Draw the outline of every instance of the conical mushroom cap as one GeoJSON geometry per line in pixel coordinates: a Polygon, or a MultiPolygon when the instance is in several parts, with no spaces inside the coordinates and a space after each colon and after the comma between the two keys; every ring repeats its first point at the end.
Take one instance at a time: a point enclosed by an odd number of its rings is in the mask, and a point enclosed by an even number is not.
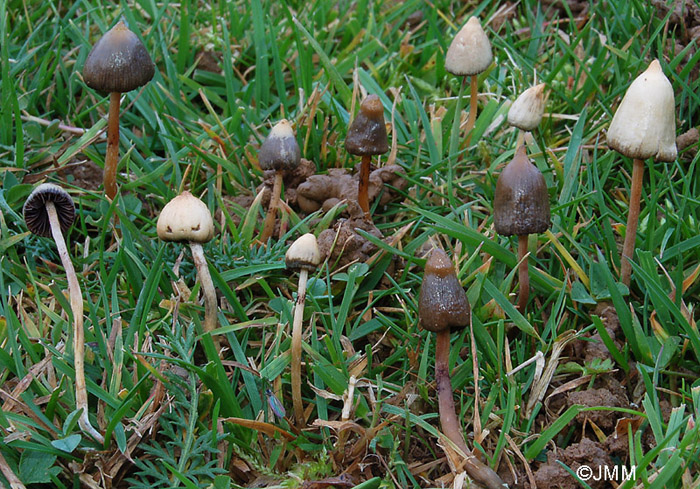
{"type": "Polygon", "coordinates": [[[423,281],[420,289],[418,305],[419,309],[419,323],[422,328],[433,332],[437,332],[450,328],[465,328],[469,323],[470,308],[465,292],[457,278],[453,264],[447,254],[441,248],[434,248],[431,253],[426,263],[423,281]]]}
{"type": "Polygon", "coordinates": [[[362,102],[360,107],[360,111],[350,126],[347,133],[345,144],[347,152],[351,154],[360,156],[384,154],[388,151],[388,142],[384,118],[384,108],[381,101],[377,95],[372,94],[367,96],[362,102]]]}
{"type": "Polygon", "coordinates": [[[473,16],[468,21],[457,34],[450,45],[447,52],[445,60],[445,66],[446,70],[455,75],[462,76],[479,74],[487,69],[491,64],[493,57],[490,42],[484,31],[478,18],[473,16]]]}
{"type": "Polygon", "coordinates": [[[155,72],[155,66],[145,47],[138,37],[129,29],[124,22],[120,21],[101,38],[94,46],[88,55],[83,68],[83,77],[87,85],[94,89],[105,92],[126,92],[136,89],[151,80],[155,72]]]}
{"type": "Polygon", "coordinates": [[[62,188],[56,185],[49,183],[45,183],[36,187],[29,195],[23,207],[23,214],[28,230],[39,236],[46,237],[52,237],[48,214],[46,210],[46,202],[53,202],[55,207],[61,230],[66,233],[74,221],[75,217],[75,205],[73,200],[69,194],[62,188]]]}
{"type": "Polygon", "coordinates": [[[287,251],[285,257],[286,267],[294,269],[306,269],[311,271],[318,267],[321,261],[321,256],[317,240],[314,234],[308,233],[294,241],[287,251]]]}
{"type": "Polygon", "coordinates": [[[645,159],[652,157],[657,161],[673,161],[677,158],[675,116],[675,105],[673,89],[669,81],[664,74],[658,60],[654,60],[645,71],[634,80],[628,89],[613,118],[607,133],[607,142],[609,147],[630,158],[645,159]]]}
{"type": "Polygon", "coordinates": [[[260,167],[264,170],[292,170],[299,165],[301,157],[300,149],[295,137],[291,126],[287,120],[283,119],[274,126],[260,148],[258,156],[260,167]]]}
{"type": "Polygon", "coordinates": [[[209,210],[203,202],[188,191],[184,191],[183,193],[174,198],[162,209],[157,222],[157,234],[161,240],[180,242],[185,241],[201,243],[208,242],[213,237],[214,231],[213,219],[209,210]]]}
{"type": "Polygon", "coordinates": [[[526,89],[514,102],[509,109],[508,116],[508,123],[513,126],[525,131],[533,131],[539,124],[544,114],[545,102],[544,92],[545,84],[543,83],[526,89]]]}
{"type": "Polygon", "coordinates": [[[544,178],[538,168],[529,161],[524,146],[520,146],[514,158],[504,169],[498,179],[495,191],[494,208],[494,223],[496,231],[502,235],[524,235],[544,232],[550,225],[550,209],[548,192],[544,178]]]}

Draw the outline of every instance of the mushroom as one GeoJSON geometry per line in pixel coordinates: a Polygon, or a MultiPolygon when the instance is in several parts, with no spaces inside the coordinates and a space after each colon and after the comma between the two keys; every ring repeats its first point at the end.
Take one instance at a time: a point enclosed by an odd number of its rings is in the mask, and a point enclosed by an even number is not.
{"type": "Polygon", "coordinates": [[[151,80],[155,72],[155,66],[142,42],[126,25],[124,21],[120,21],[106,33],[94,46],[88,55],[83,68],[83,77],[87,85],[96,90],[110,93],[110,101],[107,132],[108,138],[104,170],[104,187],[106,196],[112,201],[117,194],[116,175],[119,158],[119,117],[121,93],[136,89],[151,80]]]}
{"type": "Polygon", "coordinates": [[[291,379],[293,407],[297,424],[301,426],[304,422],[304,413],[301,394],[301,365],[302,343],[302,324],[308,275],[309,271],[314,271],[321,262],[321,258],[317,240],[314,234],[308,233],[295,240],[287,251],[285,257],[286,266],[291,269],[299,271],[299,278],[296,304],[293,319],[291,357],[291,379]]]}
{"type": "Polygon", "coordinates": [[[507,487],[496,473],[489,467],[479,460],[467,446],[459,424],[455,408],[449,370],[450,328],[462,329],[470,325],[471,313],[466,294],[457,278],[453,264],[447,254],[441,248],[433,248],[426,263],[424,276],[419,295],[419,323],[422,328],[437,333],[435,352],[435,376],[437,388],[440,421],[443,432],[465,455],[464,466],[470,477],[487,487],[492,489],[507,487]]]}
{"type": "Polygon", "coordinates": [[[466,82],[466,76],[470,76],[471,88],[470,107],[466,131],[467,135],[466,141],[468,145],[475,122],[477,113],[478,80],[477,75],[489,67],[493,58],[490,42],[484,31],[478,18],[473,15],[456,35],[448,49],[445,60],[445,67],[447,71],[457,76],[464,76],[462,87],[466,82]]]}
{"type": "Polygon", "coordinates": [[[518,307],[522,314],[525,309],[529,295],[529,281],[528,264],[525,258],[528,246],[528,234],[545,232],[550,227],[550,213],[549,196],[544,178],[538,168],[529,161],[524,145],[520,145],[513,159],[503,170],[497,181],[494,200],[494,223],[496,232],[504,236],[518,235],[519,285],[518,307]]]}
{"type": "MultiPolygon", "coordinates": [[[[544,90],[546,85],[542,82],[541,84],[528,88],[516,98],[509,110],[507,118],[510,125],[518,128],[525,132],[533,131],[538,126],[542,119],[544,113],[545,103],[544,90]]],[[[524,134],[520,132],[516,146],[518,148],[522,143],[524,138],[524,134]]]]}
{"type": "Polygon", "coordinates": [[[265,244],[274,231],[275,220],[277,210],[280,206],[280,197],[284,171],[292,171],[299,165],[301,158],[300,149],[290,124],[287,120],[283,119],[274,126],[260,148],[258,160],[261,168],[265,170],[275,170],[275,178],[268,212],[264,224],[261,240],[265,244]]]}
{"type": "MultiPolygon", "coordinates": [[[[182,242],[187,241],[190,247],[204,296],[205,308],[204,333],[211,333],[216,327],[218,323],[217,313],[218,309],[215,289],[204,254],[202,244],[211,240],[214,233],[213,219],[209,210],[203,202],[188,191],[185,191],[171,200],[162,210],[157,221],[157,233],[159,238],[164,241],[182,242]]],[[[212,336],[214,343],[218,349],[219,343],[218,337],[212,336]]]]}
{"type": "Polygon", "coordinates": [[[371,220],[368,193],[371,156],[383,154],[387,152],[389,148],[384,118],[384,108],[381,101],[377,95],[371,94],[361,102],[360,111],[349,127],[346,138],[345,146],[348,153],[358,156],[362,156],[358,189],[358,203],[363,211],[366,219],[371,220]]]}
{"type": "Polygon", "coordinates": [[[635,79],[627,90],[613,118],[607,133],[608,146],[625,156],[633,158],[633,170],[630,194],[629,212],[621,260],[621,281],[629,287],[631,274],[631,262],[634,252],[640,205],[645,159],[653,157],[657,161],[672,162],[677,158],[674,93],[671,84],[664,74],[659,61],[655,59],[644,72],[635,79]]]}
{"type": "Polygon", "coordinates": [[[88,412],[88,400],[84,368],[84,352],[83,301],[81,288],[65,242],[63,233],[67,232],[75,219],[75,204],[69,194],[59,186],[47,182],[36,187],[28,197],[23,207],[23,214],[28,229],[37,236],[46,237],[53,237],[63,266],[66,272],[71,308],[73,316],[73,341],[75,376],[76,406],[81,412],[78,424],[83,431],[100,443],[104,444],[104,438],[90,423],[88,412]]]}

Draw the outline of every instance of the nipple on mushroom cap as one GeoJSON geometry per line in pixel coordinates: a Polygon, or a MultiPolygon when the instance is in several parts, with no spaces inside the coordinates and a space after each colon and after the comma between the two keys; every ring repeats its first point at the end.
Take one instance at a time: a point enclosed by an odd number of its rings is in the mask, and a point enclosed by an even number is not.
{"type": "Polygon", "coordinates": [[[434,248],[431,253],[426,263],[423,282],[421,286],[419,297],[419,324],[428,331],[437,332],[450,328],[463,328],[468,325],[470,308],[465,292],[457,278],[454,267],[448,255],[442,249],[434,248]]]}
{"type": "Polygon", "coordinates": [[[361,156],[382,154],[387,152],[389,148],[384,118],[384,108],[380,99],[377,95],[373,94],[368,96],[362,101],[359,112],[348,130],[345,143],[346,149],[350,154],[361,156]]]}

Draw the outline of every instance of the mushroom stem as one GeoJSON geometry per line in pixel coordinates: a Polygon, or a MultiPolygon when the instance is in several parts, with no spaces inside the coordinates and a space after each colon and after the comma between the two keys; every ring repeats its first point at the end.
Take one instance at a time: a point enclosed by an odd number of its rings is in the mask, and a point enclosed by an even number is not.
{"type": "Polygon", "coordinates": [[[466,455],[464,466],[470,477],[490,489],[507,487],[500,478],[493,470],[478,459],[467,446],[461,432],[455,409],[449,369],[450,329],[447,328],[441,331],[437,332],[435,374],[438,397],[440,421],[443,433],[466,455]]]}
{"type": "Polygon", "coordinates": [[[296,303],[293,320],[292,334],[291,359],[291,381],[293,406],[296,422],[300,427],[305,423],[303,406],[301,392],[301,367],[302,345],[302,329],[303,313],[305,302],[308,272],[305,268],[300,270],[296,303]]]}
{"type": "Polygon", "coordinates": [[[477,113],[478,91],[478,75],[470,75],[470,86],[471,90],[470,97],[470,107],[469,111],[467,124],[466,129],[467,136],[466,137],[466,145],[468,146],[470,142],[472,129],[473,129],[475,124],[477,113]]]}
{"type": "Polygon", "coordinates": [[[621,280],[626,286],[630,286],[631,274],[631,263],[634,253],[637,229],[639,216],[644,169],[644,161],[635,157],[633,164],[633,170],[630,194],[629,211],[623,248],[621,259],[621,280]]]}
{"type": "Polygon", "coordinates": [[[369,204],[369,198],[368,194],[369,186],[369,177],[370,171],[371,155],[363,155],[361,162],[360,175],[358,189],[358,203],[364,213],[366,219],[371,220],[369,204]]]}
{"type": "Polygon", "coordinates": [[[115,198],[117,191],[116,178],[117,168],[119,160],[119,127],[120,105],[120,99],[121,93],[113,91],[110,95],[110,104],[109,109],[107,134],[108,138],[105,159],[103,182],[106,196],[111,200],[115,198]]]}
{"type": "MultiPolygon", "coordinates": [[[[204,296],[205,308],[205,317],[203,325],[205,333],[210,333],[216,329],[218,322],[217,314],[218,312],[217,302],[215,289],[204,253],[202,244],[191,241],[189,242],[194,262],[197,270],[198,278],[202,286],[202,291],[204,296]]],[[[212,335],[212,339],[218,351],[220,344],[218,336],[212,335]]]]}
{"type": "Polygon", "coordinates": [[[518,305],[518,309],[523,315],[529,298],[529,278],[528,259],[525,258],[528,252],[528,235],[518,235],[518,249],[519,271],[519,282],[518,305]]]}
{"type": "Polygon", "coordinates": [[[104,445],[104,437],[91,425],[88,414],[88,400],[84,368],[84,340],[83,317],[83,302],[81,289],[61,229],[54,203],[47,200],[46,207],[52,235],[56,244],[62,264],[66,272],[68,287],[73,318],[74,337],[73,341],[76,397],[76,407],[82,410],[79,420],[79,425],[82,430],[100,443],[104,445]]]}
{"type": "Polygon", "coordinates": [[[275,176],[270,203],[264,224],[261,240],[264,244],[273,235],[277,211],[280,206],[280,198],[283,179],[283,170],[277,170],[275,176]]]}

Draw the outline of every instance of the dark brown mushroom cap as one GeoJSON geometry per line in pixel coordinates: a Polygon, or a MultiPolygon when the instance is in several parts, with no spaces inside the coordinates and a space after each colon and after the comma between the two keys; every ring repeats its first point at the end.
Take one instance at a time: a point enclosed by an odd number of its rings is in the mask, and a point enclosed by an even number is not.
{"type": "Polygon", "coordinates": [[[457,278],[453,264],[447,254],[441,248],[434,248],[426,263],[424,277],[420,291],[418,304],[419,308],[419,323],[424,329],[434,332],[438,332],[448,328],[465,328],[469,322],[470,307],[465,292],[457,278]]]}
{"type": "Polygon", "coordinates": [[[504,169],[498,179],[495,191],[494,208],[494,224],[497,233],[508,236],[513,235],[524,235],[544,232],[550,225],[550,210],[548,190],[543,176],[536,166],[529,161],[524,146],[520,146],[514,158],[504,169]]]}
{"type": "Polygon", "coordinates": [[[299,165],[301,158],[301,154],[300,149],[295,137],[291,126],[287,120],[283,119],[273,127],[270,133],[261,146],[258,155],[258,159],[260,166],[263,170],[293,170],[299,165]]]}
{"type": "Polygon", "coordinates": [[[48,183],[44,183],[36,187],[29,195],[23,207],[23,214],[28,230],[39,236],[46,237],[52,237],[48,213],[46,209],[47,202],[53,202],[62,232],[66,233],[73,223],[75,218],[75,205],[73,200],[69,194],[62,188],[56,185],[48,183]]]}
{"type": "Polygon", "coordinates": [[[94,89],[105,92],[126,92],[136,89],[151,80],[155,72],[155,66],[145,47],[138,37],[126,26],[124,22],[120,21],[101,38],[94,46],[88,55],[83,68],[83,77],[87,85],[94,89]]]}
{"type": "Polygon", "coordinates": [[[345,144],[346,149],[348,153],[359,156],[383,154],[387,152],[389,148],[384,118],[384,108],[381,101],[377,95],[372,94],[366,97],[362,102],[360,107],[360,111],[350,126],[347,133],[345,144]]]}

